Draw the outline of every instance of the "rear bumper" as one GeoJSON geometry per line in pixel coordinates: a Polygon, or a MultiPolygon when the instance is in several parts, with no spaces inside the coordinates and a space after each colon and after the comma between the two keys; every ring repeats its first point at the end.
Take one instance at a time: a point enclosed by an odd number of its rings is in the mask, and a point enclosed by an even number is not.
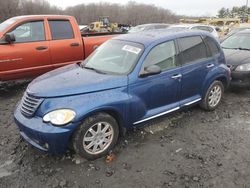
{"type": "Polygon", "coordinates": [[[20,109],[20,107],[17,107],[14,113],[14,118],[17,125],[20,131],[20,135],[28,142],[35,147],[41,150],[51,153],[58,154],[66,152],[68,148],[69,142],[75,126],[72,124],[66,126],[71,128],[60,127],[56,127],[49,124],[43,122],[42,118],[39,117],[27,118],[21,114],[20,109]]]}
{"type": "Polygon", "coordinates": [[[232,71],[232,75],[231,86],[234,87],[250,87],[250,72],[242,72],[232,71]]]}

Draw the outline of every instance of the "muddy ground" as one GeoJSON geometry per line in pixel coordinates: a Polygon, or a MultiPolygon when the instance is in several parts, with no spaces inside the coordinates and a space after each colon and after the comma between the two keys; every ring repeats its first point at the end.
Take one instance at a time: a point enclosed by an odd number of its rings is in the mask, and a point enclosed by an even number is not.
{"type": "Polygon", "coordinates": [[[52,156],[37,150],[28,144],[20,138],[17,128],[13,120],[13,110],[17,102],[21,97],[27,84],[19,84],[0,88],[0,187],[76,187],[133,187],[137,188],[158,187],[225,187],[229,188],[234,187],[250,187],[250,90],[243,90],[239,92],[226,92],[222,103],[216,111],[212,112],[205,112],[198,107],[194,107],[190,109],[157,119],[148,123],[146,127],[129,131],[119,142],[113,152],[115,156],[114,160],[108,163],[106,162],[105,158],[90,162],[80,158],[74,154],[68,153],[62,156],[52,156]]]}

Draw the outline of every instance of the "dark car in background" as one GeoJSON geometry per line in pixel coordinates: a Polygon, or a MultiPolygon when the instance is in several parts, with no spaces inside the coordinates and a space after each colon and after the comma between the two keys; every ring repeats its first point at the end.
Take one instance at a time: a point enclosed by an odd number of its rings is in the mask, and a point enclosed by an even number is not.
{"type": "Polygon", "coordinates": [[[222,47],[224,51],[228,67],[230,67],[230,68],[232,72],[232,77],[231,86],[238,87],[249,87],[250,85],[250,30],[248,29],[236,33],[230,36],[224,40],[221,44],[222,47]]]}
{"type": "Polygon", "coordinates": [[[228,37],[238,32],[248,29],[250,29],[250,24],[248,23],[244,23],[246,24],[240,24],[240,26],[238,27],[234,27],[231,29],[229,31],[226,35],[226,37],[228,37]]]}
{"type": "Polygon", "coordinates": [[[53,71],[39,77],[30,83],[21,101],[14,112],[15,120],[24,139],[39,149],[53,153],[64,152],[72,144],[75,152],[88,159],[94,159],[107,154],[114,146],[122,130],[136,127],[150,120],[199,103],[206,110],[213,110],[220,104],[224,89],[228,86],[230,79],[230,71],[225,62],[224,54],[217,41],[208,32],[196,31],[176,31],[158,30],[154,31],[122,35],[108,41],[95,50],[84,62],[64,67],[53,71]]]}

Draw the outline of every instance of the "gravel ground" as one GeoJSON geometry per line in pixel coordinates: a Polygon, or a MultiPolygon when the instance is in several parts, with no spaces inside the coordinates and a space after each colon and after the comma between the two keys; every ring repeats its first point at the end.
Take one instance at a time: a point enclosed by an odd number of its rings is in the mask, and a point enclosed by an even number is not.
{"type": "Polygon", "coordinates": [[[216,111],[212,112],[205,112],[198,107],[195,107],[149,122],[145,127],[128,131],[126,135],[120,139],[118,144],[114,150],[112,155],[90,162],[83,159],[70,153],[60,156],[53,156],[42,152],[34,148],[21,139],[16,126],[13,120],[13,111],[17,102],[21,97],[28,83],[19,83],[11,86],[5,86],[0,88],[0,187],[76,187],[133,187],[137,188],[158,187],[213,187],[217,188],[224,187],[249,187],[250,181],[250,90],[243,90],[239,92],[226,92],[222,103],[216,111]]]}

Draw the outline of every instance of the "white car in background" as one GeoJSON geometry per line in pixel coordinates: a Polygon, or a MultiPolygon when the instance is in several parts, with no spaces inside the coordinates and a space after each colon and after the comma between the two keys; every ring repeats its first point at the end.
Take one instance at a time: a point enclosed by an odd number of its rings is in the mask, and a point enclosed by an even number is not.
{"type": "Polygon", "coordinates": [[[134,27],[133,27],[127,32],[130,33],[135,33],[145,31],[154,30],[161,29],[165,29],[169,27],[170,25],[171,24],[159,23],[149,23],[151,24],[146,24],[138,25],[134,27]]]}
{"type": "Polygon", "coordinates": [[[172,25],[168,28],[172,29],[170,28],[185,29],[190,29],[199,30],[208,31],[210,33],[217,39],[219,38],[219,36],[217,32],[215,27],[210,25],[196,24],[178,24],[176,25],[172,25]]]}

